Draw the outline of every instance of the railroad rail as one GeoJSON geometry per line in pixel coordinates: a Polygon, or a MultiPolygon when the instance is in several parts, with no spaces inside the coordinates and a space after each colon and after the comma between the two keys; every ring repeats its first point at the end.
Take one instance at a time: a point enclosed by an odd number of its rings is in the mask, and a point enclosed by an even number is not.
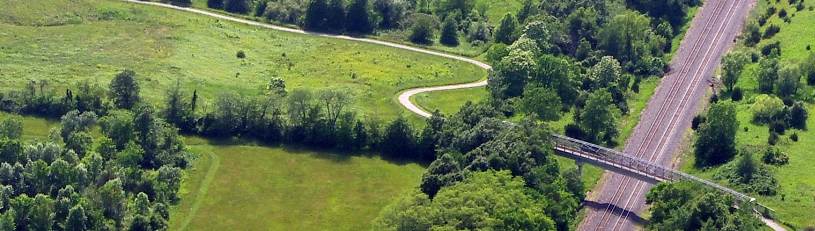
{"type": "Polygon", "coordinates": [[[612,171],[651,183],[684,181],[688,181],[701,184],[702,185],[733,196],[740,202],[751,204],[756,212],[766,217],[772,217],[774,210],[760,204],[754,198],[734,190],[704,179],[699,178],[679,171],[661,166],[616,150],[611,149],[580,140],[556,134],[552,134],[552,141],[557,154],[568,158],[598,166],[604,169],[612,171]]]}

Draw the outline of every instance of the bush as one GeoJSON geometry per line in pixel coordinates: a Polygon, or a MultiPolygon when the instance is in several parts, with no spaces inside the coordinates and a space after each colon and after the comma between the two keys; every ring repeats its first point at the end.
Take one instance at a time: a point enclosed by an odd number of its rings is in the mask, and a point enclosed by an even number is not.
{"type": "Polygon", "coordinates": [[[699,125],[705,123],[706,119],[703,115],[696,115],[692,120],[692,128],[693,130],[697,130],[699,127],[699,125]]]}
{"type": "Polygon", "coordinates": [[[241,50],[237,52],[236,57],[240,59],[242,59],[246,58],[246,55],[244,51],[241,50]]]}
{"type": "Polygon", "coordinates": [[[753,114],[753,120],[757,122],[765,123],[769,122],[783,111],[785,106],[782,100],[774,96],[770,95],[763,94],[756,96],[755,101],[750,108],[753,114]]]}
{"type": "Polygon", "coordinates": [[[411,29],[411,33],[409,37],[410,41],[417,44],[432,44],[432,38],[434,38],[433,21],[430,15],[425,17],[418,17],[414,23],[413,27],[411,29]]]}
{"type": "Polygon", "coordinates": [[[224,0],[224,10],[233,13],[247,14],[250,10],[250,1],[248,0],[224,0]]]}
{"type": "Polygon", "coordinates": [[[779,137],[778,133],[774,132],[775,131],[770,131],[770,134],[768,138],[768,144],[771,145],[776,145],[779,139],[779,137]]]}
{"type": "Polygon", "coordinates": [[[779,32],[780,32],[780,27],[774,24],[770,24],[765,30],[763,36],[766,40],[766,38],[770,38],[772,37],[779,32]]]}
{"type": "Polygon", "coordinates": [[[797,133],[793,133],[790,137],[790,139],[794,142],[798,142],[799,138],[799,137],[797,133]]]}
{"type": "Polygon", "coordinates": [[[781,18],[787,17],[788,15],[788,14],[786,10],[786,9],[782,8],[778,13],[778,16],[781,18]]]}
{"type": "Polygon", "coordinates": [[[452,16],[448,16],[444,21],[442,30],[440,40],[439,42],[445,45],[452,46],[459,46],[457,24],[455,20],[452,16]]]}
{"type": "Polygon", "coordinates": [[[585,137],[585,133],[579,125],[573,123],[569,123],[571,124],[568,124],[564,127],[565,135],[572,138],[578,139],[582,139],[585,137]]]}
{"type": "Polygon", "coordinates": [[[777,41],[774,43],[767,44],[761,48],[761,51],[762,55],[766,56],[770,56],[772,54],[780,55],[781,53],[781,46],[780,41],[777,41]]]}
{"type": "Polygon", "coordinates": [[[218,9],[223,9],[224,5],[224,4],[223,0],[207,0],[207,5],[209,8],[218,9]]]}
{"type": "Polygon", "coordinates": [[[804,129],[806,128],[806,124],[808,117],[808,113],[803,103],[801,102],[795,102],[789,111],[789,123],[791,127],[794,127],[800,129],[804,129]]]}
{"type": "Polygon", "coordinates": [[[734,101],[741,101],[743,98],[743,93],[741,88],[736,86],[731,94],[731,99],[734,101]]]}
{"type": "Polygon", "coordinates": [[[192,4],[191,0],[171,0],[170,3],[174,5],[181,6],[190,6],[192,4]]]}

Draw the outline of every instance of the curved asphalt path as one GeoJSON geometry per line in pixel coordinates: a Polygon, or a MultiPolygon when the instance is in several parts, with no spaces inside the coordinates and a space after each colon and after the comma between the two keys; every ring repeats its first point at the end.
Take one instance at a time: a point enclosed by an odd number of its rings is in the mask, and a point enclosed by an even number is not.
{"type": "MultiPolygon", "coordinates": [[[[208,16],[224,20],[275,30],[293,33],[302,34],[361,42],[381,45],[394,48],[412,51],[446,58],[466,62],[474,65],[489,71],[492,67],[486,63],[472,59],[440,52],[415,47],[401,44],[365,38],[350,37],[350,36],[312,32],[254,21],[225,15],[204,10],[177,6],[163,3],[132,0],[125,0],[123,1],[140,4],[156,6],[194,13],[208,16]]],[[[398,97],[399,103],[412,112],[423,117],[430,117],[431,113],[428,112],[411,102],[410,98],[417,94],[438,91],[443,91],[483,87],[487,85],[487,80],[481,80],[476,82],[429,87],[413,88],[402,92],[398,97]]]]}

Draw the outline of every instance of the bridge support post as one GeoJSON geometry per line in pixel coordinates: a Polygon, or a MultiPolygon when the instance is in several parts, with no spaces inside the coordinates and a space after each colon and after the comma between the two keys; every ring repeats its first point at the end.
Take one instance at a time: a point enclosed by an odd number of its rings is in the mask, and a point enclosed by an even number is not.
{"type": "Polygon", "coordinates": [[[583,161],[577,160],[575,161],[577,168],[578,174],[582,179],[583,173],[582,175],[583,171],[583,163],[584,165],[583,161]]]}

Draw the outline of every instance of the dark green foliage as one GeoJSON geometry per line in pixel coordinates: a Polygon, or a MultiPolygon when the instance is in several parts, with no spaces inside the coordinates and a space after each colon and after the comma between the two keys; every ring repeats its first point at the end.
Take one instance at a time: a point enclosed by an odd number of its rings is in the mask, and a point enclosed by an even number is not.
{"type": "Polygon", "coordinates": [[[114,230],[132,228],[147,230],[162,230],[167,227],[168,214],[165,219],[151,219],[145,223],[139,222],[141,216],[151,216],[152,208],[164,203],[176,203],[182,175],[181,170],[186,164],[186,155],[183,144],[174,129],[169,129],[153,116],[144,116],[151,111],[138,108],[135,117],[128,117],[118,112],[102,119],[103,133],[97,137],[88,134],[96,120],[94,113],[73,111],[63,116],[59,137],[63,139],[65,145],[50,142],[25,144],[29,148],[10,148],[13,143],[5,137],[0,139],[0,151],[3,162],[0,166],[0,171],[14,174],[0,174],[0,200],[5,206],[0,207],[0,225],[5,230],[10,227],[25,230],[114,230]],[[121,125],[113,122],[122,120],[134,120],[135,127],[126,134],[118,134],[113,131],[121,125]],[[117,136],[127,147],[118,153],[108,134],[117,136]],[[98,144],[99,148],[94,148],[94,143],[98,144]],[[107,144],[114,147],[104,148],[107,144]]]}
{"type": "Polygon", "coordinates": [[[368,0],[352,0],[350,5],[348,7],[346,20],[346,29],[349,33],[358,34],[367,34],[373,32],[373,26],[370,14],[370,8],[368,0]]]}
{"type": "Polygon", "coordinates": [[[761,46],[761,51],[762,55],[767,56],[779,56],[781,53],[781,45],[780,41],[775,41],[777,42],[765,44],[762,48],[761,46]]]}
{"type": "Polygon", "coordinates": [[[376,12],[381,19],[378,25],[382,28],[387,29],[391,29],[399,26],[403,19],[407,17],[408,11],[408,5],[405,1],[391,0],[375,0],[373,3],[373,7],[376,12]]]}
{"type": "Polygon", "coordinates": [[[790,66],[786,66],[782,68],[778,71],[778,77],[776,85],[776,94],[782,98],[787,98],[795,94],[798,90],[800,83],[801,72],[800,69],[797,65],[792,65],[790,66]]]}
{"type": "Polygon", "coordinates": [[[410,125],[405,118],[400,117],[387,126],[381,145],[383,154],[390,157],[402,159],[403,158],[409,158],[413,153],[416,138],[410,125]]]}
{"type": "Polygon", "coordinates": [[[136,73],[130,70],[124,70],[115,76],[111,82],[109,88],[110,92],[109,93],[114,105],[118,108],[125,109],[129,109],[133,108],[140,99],[139,91],[140,91],[139,85],[136,79],[136,73]]]}
{"type": "Polygon", "coordinates": [[[384,210],[382,216],[375,221],[374,230],[429,230],[433,229],[452,230],[458,229],[465,230],[555,230],[555,221],[543,210],[548,206],[550,201],[531,192],[526,188],[523,179],[511,175],[506,171],[487,171],[474,174],[458,184],[442,189],[436,197],[431,200],[427,195],[416,192],[409,193],[384,210]]]}
{"type": "Polygon", "coordinates": [[[419,44],[431,44],[434,36],[433,21],[432,16],[423,16],[415,19],[410,33],[409,40],[414,43],[419,44]]]}
{"type": "Polygon", "coordinates": [[[591,142],[604,142],[608,144],[613,143],[615,138],[619,135],[619,131],[616,125],[620,113],[614,105],[611,95],[608,91],[599,90],[592,93],[589,97],[580,115],[580,119],[578,123],[587,136],[585,139],[591,142]]]}
{"type": "Polygon", "coordinates": [[[807,111],[803,102],[795,102],[789,111],[789,126],[800,129],[806,129],[807,125],[806,123],[809,115],[807,111]]]}
{"type": "Polygon", "coordinates": [[[262,17],[264,14],[266,10],[268,2],[266,1],[268,0],[259,0],[256,5],[255,3],[254,16],[258,17],[262,17]]]}
{"type": "Polygon", "coordinates": [[[758,86],[758,90],[763,93],[769,93],[773,91],[775,82],[778,78],[778,70],[779,68],[778,59],[774,57],[767,58],[763,58],[759,63],[759,72],[757,77],[758,86]]]}
{"type": "Polygon", "coordinates": [[[679,0],[629,0],[628,2],[636,9],[646,12],[653,18],[665,20],[673,27],[677,27],[684,23],[686,14],[689,6],[696,5],[695,1],[679,0]]]}
{"type": "Polygon", "coordinates": [[[224,5],[224,0],[207,0],[207,5],[209,8],[218,9],[223,9],[224,5]]]}
{"type": "Polygon", "coordinates": [[[651,218],[646,228],[650,230],[760,230],[762,223],[755,217],[747,204],[741,204],[740,209],[731,207],[738,202],[731,196],[712,191],[692,182],[679,182],[677,183],[667,183],[660,184],[650,190],[646,197],[646,201],[650,206],[651,218]]]}
{"type": "Polygon", "coordinates": [[[698,137],[695,143],[696,164],[699,166],[708,166],[720,164],[729,160],[736,154],[735,145],[735,137],[738,126],[738,121],[736,118],[735,106],[731,103],[725,102],[720,102],[712,105],[706,116],[707,121],[701,125],[698,131],[698,137]]]}
{"type": "Polygon", "coordinates": [[[249,12],[251,8],[250,5],[250,0],[224,0],[224,10],[225,10],[229,12],[236,13],[245,14],[249,12]]]}
{"type": "Polygon", "coordinates": [[[691,126],[692,130],[696,130],[698,129],[700,125],[705,123],[706,119],[704,116],[705,115],[697,115],[692,119],[692,123],[691,126]]]}
{"type": "Polygon", "coordinates": [[[745,30],[745,40],[744,38],[745,43],[748,47],[752,47],[759,43],[761,40],[761,36],[760,27],[758,23],[754,21],[751,21],[746,25],[745,30]]]}
{"type": "Polygon", "coordinates": [[[343,31],[345,27],[346,21],[346,15],[344,3],[344,0],[330,0],[327,10],[327,15],[325,15],[325,29],[329,31],[337,33],[343,31]]]}
{"type": "Polygon", "coordinates": [[[741,101],[743,98],[743,92],[741,88],[739,87],[735,87],[731,93],[731,99],[734,101],[741,101]]]}
{"type": "Polygon", "coordinates": [[[457,23],[453,17],[449,17],[445,19],[442,27],[441,36],[439,42],[442,44],[450,46],[459,46],[457,23]]]}
{"type": "Polygon", "coordinates": [[[518,23],[515,18],[512,14],[506,14],[502,20],[501,23],[494,34],[495,38],[494,38],[496,42],[507,44],[512,44],[517,38],[517,31],[518,23]]]}
{"type": "Polygon", "coordinates": [[[328,5],[326,0],[311,0],[307,6],[303,25],[305,29],[309,30],[313,30],[320,31],[326,29],[326,17],[328,14],[328,5]]]}
{"type": "Polygon", "coordinates": [[[766,147],[763,151],[762,160],[765,164],[776,165],[784,165],[788,164],[789,160],[789,158],[786,153],[783,152],[779,149],[775,147],[766,147]]]}
{"type": "MultiPolygon", "coordinates": [[[[762,164],[755,161],[752,156],[753,152],[759,153],[764,152],[772,152],[772,150],[753,147],[748,147],[741,150],[742,155],[738,160],[727,165],[714,175],[714,178],[726,180],[740,190],[747,192],[757,193],[761,195],[770,196],[776,195],[779,187],[778,182],[767,167],[762,164]]],[[[772,157],[782,158],[778,161],[784,161],[782,156],[777,155],[772,157]]],[[[772,149],[775,147],[768,147],[772,149]]]]}
{"type": "Polygon", "coordinates": [[[666,39],[656,34],[651,27],[651,20],[647,16],[634,12],[629,12],[615,16],[598,32],[598,38],[599,48],[604,50],[608,54],[614,57],[621,62],[627,71],[637,74],[641,74],[660,75],[664,64],[660,57],[662,56],[666,39]]]}
{"type": "Polygon", "coordinates": [[[246,58],[246,53],[242,50],[241,50],[237,52],[236,55],[237,58],[242,59],[246,58]]]}
{"type": "Polygon", "coordinates": [[[810,54],[805,61],[801,64],[801,68],[803,72],[802,74],[804,75],[807,81],[807,84],[811,86],[815,85],[815,54],[810,54]]]}
{"type": "Polygon", "coordinates": [[[22,136],[23,129],[23,125],[20,117],[16,117],[10,116],[0,121],[0,139],[4,138],[13,140],[18,139],[22,136]]]}
{"type": "Polygon", "coordinates": [[[778,142],[779,138],[779,134],[776,132],[772,130],[771,129],[770,134],[768,137],[768,144],[771,145],[776,145],[778,142]]]}
{"type": "Polygon", "coordinates": [[[554,90],[544,87],[534,87],[530,85],[526,87],[520,106],[522,111],[530,115],[536,115],[538,119],[546,121],[555,121],[559,119],[562,107],[560,98],[554,90]]]}
{"type": "Polygon", "coordinates": [[[191,5],[192,4],[191,0],[170,0],[170,3],[174,5],[180,6],[184,6],[186,7],[191,5]]]}
{"type": "Polygon", "coordinates": [[[519,11],[517,15],[518,21],[522,23],[526,21],[527,18],[536,14],[537,8],[534,4],[532,0],[525,0],[522,7],[519,11]]]}
{"type": "Polygon", "coordinates": [[[792,133],[794,134],[790,135],[790,139],[794,142],[798,142],[799,141],[799,137],[797,133],[792,133]]]}
{"type": "Polygon", "coordinates": [[[779,32],[780,32],[780,27],[774,24],[770,24],[765,30],[763,36],[763,38],[767,39],[772,37],[779,32]]]}

